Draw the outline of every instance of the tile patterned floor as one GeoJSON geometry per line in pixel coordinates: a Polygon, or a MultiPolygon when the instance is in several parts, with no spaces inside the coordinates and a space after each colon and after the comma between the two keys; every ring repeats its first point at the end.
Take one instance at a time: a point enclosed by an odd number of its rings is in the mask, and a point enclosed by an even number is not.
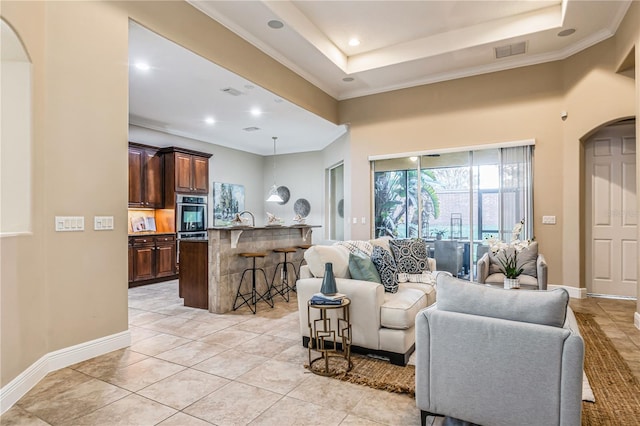
{"type": "Polygon", "coordinates": [[[210,425],[419,425],[420,415],[412,398],[314,375],[304,369],[307,353],[300,343],[296,295],[288,303],[278,296],[274,309],[260,302],[256,316],[247,309],[221,316],[203,310],[184,307],[177,295],[177,281],[161,283],[129,289],[129,321],[132,340],[131,347],[83,362],[50,374],[0,418],[0,424],[5,425],[210,425]]]}
{"type": "MultiPolygon", "coordinates": [[[[165,426],[218,425],[418,425],[421,418],[412,398],[313,375],[303,368],[307,353],[299,339],[296,296],[288,304],[279,298],[273,310],[261,302],[256,316],[246,310],[220,316],[203,310],[184,307],[177,295],[177,281],[129,289],[129,319],[132,346],[51,373],[0,418],[1,425],[161,425],[165,426]]],[[[640,332],[632,326],[635,302],[603,299],[571,300],[571,306],[576,310],[595,314],[597,321],[613,341],[636,375],[640,378],[640,332]]],[[[442,418],[431,419],[434,425],[442,424],[442,418]]]]}

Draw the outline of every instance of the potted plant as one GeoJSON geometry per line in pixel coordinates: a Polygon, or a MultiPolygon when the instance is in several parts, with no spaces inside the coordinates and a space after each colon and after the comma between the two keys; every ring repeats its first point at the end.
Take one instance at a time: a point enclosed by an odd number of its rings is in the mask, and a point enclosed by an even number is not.
{"type": "Polygon", "coordinates": [[[447,231],[443,229],[435,229],[432,231],[435,236],[437,240],[442,240],[443,236],[445,235],[447,231]]]}
{"type": "Polygon", "coordinates": [[[510,242],[506,243],[496,238],[492,237],[488,238],[488,243],[491,251],[495,256],[501,266],[501,272],[505,275],[504,284],[504,288],[508,289],[515,288],[519,288],[519,276],[523,271],[522,266],[518,265],[518,254],[530,244],[530,240],[520,240],[519,238],[524,222],[524,218],[520,222],[515,225],[512,231],[512,237],[510,242]]]}

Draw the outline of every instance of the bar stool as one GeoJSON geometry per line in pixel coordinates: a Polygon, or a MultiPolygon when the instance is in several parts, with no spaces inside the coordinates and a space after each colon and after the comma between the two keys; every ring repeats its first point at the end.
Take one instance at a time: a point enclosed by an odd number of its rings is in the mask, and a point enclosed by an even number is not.
{"type": "MultiPolygon", "coordinates": [[[[312,246],[312,244],[301,244],[296,247],[303,250],[303,254],[302,258],[298,266],[297,276],[299,279],[300,275],[300,270],[302,265],[306,262],[304,256],[304,252],[312,246]]],[[[295,290],[295,285],[294,287],[294,292],[295,290]]]]}
{"type": "Polygon", "coordinates": [[[276,248],[272,250],[276,253],[284,253],[284,261],[277,263],[275,268],[271,286],[275,293],[279,294],[289,303],[289,292],[294,289],[289,283],[289,272],[288,265],[290,265],[294,276],[294,288],[295,286],[295,281],[298,275],[294,264],[287,260],[287,253],[294,253],[298,250],[293,247],[288,247],[284,248],[276,248]],[[279,267],[281,272],[280,289],[276,284],[276,278],[279,267]]]}
{"type": "Polygon", "coordinates": [[[268,281],[264,268],[256,268],[256,258],[263,258],[267,256],[267,253],[261,252],[249,252],[245,253],[239,253],[239,256],[253,259],[253,263],[252,268],[248,268],[244,270],[239,284],[233,308],[234,311],[242,306],[246,304],[254,315],[256,312],[256,305],[259,300],[264,300],[272,309],[274,306],[271,294],[271,287],[268,281]],[[256,291],[256,275],[258,271],[262,272],[267,290],[265,293],[261,294],[256,291]],[[245,274],[250,272],[252,276],[252,283],[251,292],[243,294],[241,290],[245,275],[245,274]],[[243,300],[240,304],[236,306],[239,298],[243,300]]]}

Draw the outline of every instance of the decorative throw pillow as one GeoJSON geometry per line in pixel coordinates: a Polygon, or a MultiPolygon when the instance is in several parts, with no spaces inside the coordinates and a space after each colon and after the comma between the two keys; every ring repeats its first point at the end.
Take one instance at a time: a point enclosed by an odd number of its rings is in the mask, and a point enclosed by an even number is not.
{"type": "Polygon", "coordinates": [[[304,254],[305,259],[313,276],[320,278],[324,277],[325,263],[331,263],[335,278],[350,278],[349,271],[349,252],[345,247],[339,246],[334,246],[314,245],[306,250],[304,254]]]}
{"type": "Polygon", "coordinates": [[[389,245],[393,254],[399,273],[419,274],[425,271],[430,271],[429,267],[426,243],[421,239],[395,239],[389,241],[389,245]]]}
{"type": "MultiPolygon", "coordinates": [[[[537,277],[537,267],[538,243],[534,240],[529,246],[517,254],[517,265],[523,268],[522,274],[537,277]]],[[[502,251],[495,254],[489,251],[489,257],[490,261],[489,270],[489,274],[502,273],[502,266],[499,259],[505,259],[505,252],[502,251]]],[[[512,256],[514,252],[514,248],[510,248],[505,251],[508,256],[512,256]]]]}
{"type": "Polygon", "coordinates": [[[369,241],[359,240],[350,240],[348,241],[341,241],[334,244],[336,245],[340,245],[346,248],[352,253],[360,252],[364,253],[370,257],[373,250],[373,245],[369,241]]]}
{"type": "Polygon", "coordinates": [[[370,257],[364,253],[358,251],[358,253],[349,253],[349,272],[352,279],[354,279],[381,283],[380,276],[370,257]]]}
{"type": "Polygon", "coordinates": [[[398,289],[397,268],[392,254],[388,251],[379,246],[374,246],[373,251],[371,256],[371,260],[375,266],[380,277],[382,283],[385,288],[385,291],[392,293],[396,293],[398,289]]]}
{"type": "Polygon", "coordinates": [[[383,236],[368,241],[374,246],[379,246],[385,249],[386,250],[390,251],[389,242],[392,238],[393,237],[387,236],[383,236]]]}

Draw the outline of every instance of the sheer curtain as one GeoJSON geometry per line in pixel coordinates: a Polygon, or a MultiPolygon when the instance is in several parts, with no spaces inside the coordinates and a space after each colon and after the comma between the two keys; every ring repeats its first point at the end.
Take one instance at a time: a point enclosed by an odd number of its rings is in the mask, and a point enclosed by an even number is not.
{"type": "Polygon", "coordinates": [[[511,241],[511,232],[515,224],[524,218],[525,224],[519,239],[528,239],[533,237],[533,187],[532,176],[533,146],[524,146],[505,148],[500,148],[500,218],[501,236],[504,241],[511,241]]]}

